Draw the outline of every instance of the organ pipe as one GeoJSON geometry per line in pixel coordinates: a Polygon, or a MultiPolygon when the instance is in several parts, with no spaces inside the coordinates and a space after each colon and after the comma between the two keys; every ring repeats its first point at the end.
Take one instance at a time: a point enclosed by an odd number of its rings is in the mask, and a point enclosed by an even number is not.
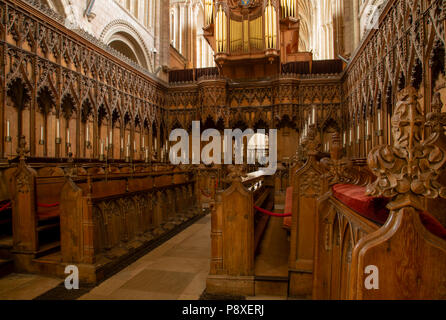
{"type": "Polygon", "coordinates": [[[230,51],[233,52],[237,52],[241,51],[242,47],[242,31],[243,25],[242,27],[242,22],[230,19],[230,51]]]}
{"type": "Polygon", "coordinates": [[[214,8],[213,4],[213,0],[205,0],[205,25],[207,26],[213,23],[214,8]]]}
{"type": "Polygon", "coordinates": [[[275,8],[271,5],[271,0],[268,0],[268,4],[266,8],[265,9],[265,43],[266,49],[276,49],[277,27],[276,12],[275,8]]]}
{"type": "Polygon", "coordinates": [[[262,18],[261,16],[256,19],[249,22],[249,37],[251,49],[260,50],[262,49],[262,18]]]}
{"type": "Polygon", "coordinates": [[[290,17],[295,18],[297,17],[296,6],[296,0],[282,0],[280,1],[281,11],[281,18],[284,19],[285,19],[290,17]]]}
{"type": "Polygon", "coordinates": [[[226,52],[227,26],[226,14],[223,10],[222,6],[220,3],[216,16],[216,35],[217,53],[221,53],[226,52]]]}

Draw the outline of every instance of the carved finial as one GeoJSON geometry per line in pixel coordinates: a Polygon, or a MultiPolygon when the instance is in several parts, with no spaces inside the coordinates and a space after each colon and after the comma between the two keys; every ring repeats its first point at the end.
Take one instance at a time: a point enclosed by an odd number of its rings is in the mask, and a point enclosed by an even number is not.
{"type": "Polygon", "coordinates": [[[307,151],[308,155],[316,155],[319,153],[321,144],[320,137],[318,133],[316,125],[313,124],[309,126],[309,128],[308,133],[304,140],[302,144],[303,144],[307,151]]]}
{"type": "Polygon", "coordinates": [[[72,178],[75,174],[75,169],[73,156],[72,152],[69,152],[68,155],[68,166],[66,170],[66,175],[68,178],[72,178]]]}
{"type": "Polygon", "coordinates": [[[391,119],[394,142],[393,146],[388,145],[375,147],[369,154],[368,159],[369,167],[378,178],[375,182],[367,186],[367,193],[374,196],[383,196],[394,199],[388,206],[390,210],[396,210],[407,206],[411,206],[419,210],[424,210],[423,197],[430,198],[435,198],[446,195],[446,190],[437,180],[446,162],[446,151],[433,144],[430,137],[422,141],[422,135],[424,128],[425,119],[421,111],[421,107],[418,101],[417,90],[410,86],[399,93],[395,111],[391,119]]]}
{"type": "Polygon", "coordinates": [[[17,153],[19,156],[20,162],[24,162],[26,158],[26,154],[27,154],[31,151],[27,148],[26,147],[26,137],[22,135],[19,139],[19,144],[17,149],[17,153]]]}
{"type": "Polygon", "coordinates": [[[442,101],[441,100],[441,95],[439,92],[435,92],[433,96],[431,107],[432,107],[432,112],[431,112],[426,116],[427,122],[426,121],[426,126],[431,127],[433,131],[438,133],[443,132],[443,127],[446,126],[446,115],[441,112],[443,105],[442,101]]]}
{"type": "Polygon", "coordinates": [[[320,164],[325,170],[324,178],[326,179],[329,186],[339,183],[351,183],[360,184],[360,180],[359,173],[352,165],[351,161],[347,159],[342,157],[342,146],[340,136],[337,132],[332,135],[332,142],[330,148],[330,158],[325,158],[321,159],[320,164]]]}
{"type": "Polygon", "coordinates": [[[246,169],[247,171],[246,165],[229,165],[228,167],[229,173],[225,179],[224,179],[226,182],[241,181],[242,178],[246,176],[246,169]]]}
{"type": "Polygon", "coordinates": [[[330,147],[330,154],[332,159],[338,160],[342,158],[342,153],[343,147],[342,145],[340,136],[338,132],[336,132],[332,134],[332,143],[330,147]]]}
{"type": "Polygon", "coordinates": [[[181,164],[180,163],[179,168],[181,171],[189,171],[191,167],[191,165],[181,164]]]}
{"type": "Polygon", "coordinates": [[[293,156],[291,160],[291,164],[292,166],[297,165],[302,165],[305,163],[307,155],[306,156],[306,151],[302,144],[299,144],[297,147],[296,152],[293,156]]]}

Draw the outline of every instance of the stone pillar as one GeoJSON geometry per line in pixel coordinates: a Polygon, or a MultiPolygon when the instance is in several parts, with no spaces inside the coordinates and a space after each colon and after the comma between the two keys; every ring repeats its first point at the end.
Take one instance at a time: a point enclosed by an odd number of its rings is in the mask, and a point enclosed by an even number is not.
{"type": "MultiPolygon", "coordinates": [[[[158,17],[155,27],[156,33],[156,41],[155,45],[158,49],[159,53],[159,66],[168,66],[169,64],[170,35],[170,27],[165,27],[170,25],[170,8],[168,0],[158,0],[159,5],[156,8],[156,17],[158,17]]],[[[154,65],[157,66],[157,64],[154,65]]]]}
{"type": "Polygon", "coordinates": [[[354,30],[353,34],[354,40],[353,51],[359,44],[361,39],[360,31],[359,12],[359,5],[358,1],[353,1],[353,30],[354,30]]]}

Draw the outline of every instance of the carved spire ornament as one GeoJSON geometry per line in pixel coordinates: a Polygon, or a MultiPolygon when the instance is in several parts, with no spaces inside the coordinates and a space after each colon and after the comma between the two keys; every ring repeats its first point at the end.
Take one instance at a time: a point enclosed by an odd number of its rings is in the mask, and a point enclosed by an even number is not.
{"type": "Polygon", "coordinates": [[[299,143],[297,147],[296,151],[291,160],[291,166],[299,165],[302,166],[304,165],[307,158],[307,155],[306,150],[303,145],[299,143]]]}
{"type": "Polygon", "coordinates": [[[431,136],[423,140],[423,134],[425,126],[425,119],[421,111],[421,107],[418,101],[417,91],[412,86],[400,91],[394,114],[391,120],[394,145],[377,146],[369,153],[368,160],[369,167],[377,177],[376,181],[367,186],[367,194],[374,196],[382,196],[394,199],[389,203],[388,209],[395,210],[405,207],[412,207],[419,210],[424,210],[423,197],[429,198],[446,197],[446,189],[437,181],[446,161],[446,150],[432,143],[433,140],[431,136]]]}
{"type": "Polygon", "coordinates": [[[228,168],[229,173],[224,180],[224,181],[229,183],[235,181],[239,181],[241,182],[243,177],[246,177],[247,168],[246,165],[228,165],[227,170],[228,168]]]}
{"type": "Polygon", "coordinates": [[[319,133],[315,124],[311,124],[309,127],[308,133],[304,139],[302,143],[304,147],[307,151],[308,156],[315,156],[320,152],[321,142],[319,133]]]}
{"type": "Polygon", "coordinates": [[[433,96],[432,101],[432,112],[427,115],[426,117],[427,123],[426,121],[426,126],[431,127],[433,133],[441,134],[444,130],[443,126],[446,126],[446,114],[442,113],[441,112],[441,111],[443,104],[442,104],[440,92],[436,92],[433,96]]]}
{"type": "Polygon", "coordinates": [[[21,163],[24,163],[26,156],[30,151],[30,149],[26,147],[26,140],[25,136],[22,135],[19,139],[19,144],[17,150],[17,154],[19,155],[19,159],[21,163]]]}
{"type": "Polygon", "coordinates": [[[70,151],[68,154],[68,164],[66,169],[65,170],[65,175],[68,179],[72,179],[75,175],[76,173],[76,168],[75,168],[73,155],[70,151]]]}
{"type": "Polygon", "coordinates": [[[342,157],[342,146],[340,137],[337,132],[332,134],[332,143],[330,147],[330,158],[324,158],[321,160],[321,164],[327,172],[324,176],[328,179],[328,185],[332,185],[338,183],[347,183],[352,182],[348,178],[345,172],[345,168],[352,162],[342,157]]]}

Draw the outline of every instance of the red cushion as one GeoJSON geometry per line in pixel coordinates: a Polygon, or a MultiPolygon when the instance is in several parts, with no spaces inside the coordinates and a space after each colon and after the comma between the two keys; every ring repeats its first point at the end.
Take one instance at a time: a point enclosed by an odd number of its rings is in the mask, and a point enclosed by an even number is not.
{"type": "MultiPolygon", "coordinates": [[[[380,197],[371,197],[366,195],[366,188],[360,186],[344,184],[333,185],[333,193],[334,197],[359,214],[381,225],[385,223],[389,214],[389,210],[385,207],[389,201],[388,199],[380,197]]],[[[446,240],[446,228],[432,215],[426,212],[420,212],[420,219],[424,226],[433,234],[441,238],[446,240]]]]}
{"type": "Polygon", "coordinates": [[[366,195],[366,188],[361,186],[345,184],[337,184],[332,187],[334,197],[353,210],[363,216],[371,220],[380,224],[384,224],[388,217],[388,209],[385,207],[388,203],[388,199],[384,198],[371,197],[366,195]]]}
{"type": "Polygon", "coordinates": [[[445,240],[446,240],[446,228],[444,228],[442,224],[432,215],[426,212],[421,212],[420,215],[420,219],[422,223],[426,228],[428,230],[433,234],[445,240]]]}
{"type": "MultiPolygon", "coordinates": [[[[288,187],[286,191],[285,205],[284,212],[285,213],[292,213],[292,201],[293,187],[288,187]]],[[[291,229],[292,221],[292,217],[290,216],[286,216],[288,217],[284,217],[283,223],[283,227],[287,229],[291,229]]]]}

